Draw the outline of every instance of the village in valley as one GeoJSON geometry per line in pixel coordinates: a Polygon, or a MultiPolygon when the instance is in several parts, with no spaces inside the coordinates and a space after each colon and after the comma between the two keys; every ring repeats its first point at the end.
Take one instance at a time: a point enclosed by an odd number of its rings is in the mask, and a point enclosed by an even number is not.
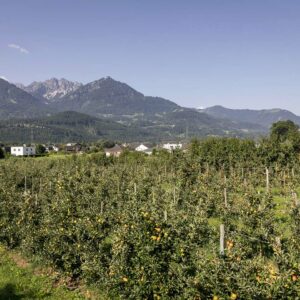
{"type": "Polygon", "coordinates": [[[175,150],[179,150],[186,151],[188,144],[186,143],[171,142],[158,144],[148,143],[121,143],[107,142],[100,146],[90,145],[78,143],[54,144],[36,144],[32,143],[28,144],[7,146],[8,145],[1,145],[1,147],[4,152],[6,156],[25,157],[29,157],[53,155],[60,153],[63,154],[79,154],[100,152],[104,152],[106,157],[118,157],[125,151],[134,151],[148,155],[152,155],[154,152],[162,150],[163,151],[173,152],[175,150]]]}

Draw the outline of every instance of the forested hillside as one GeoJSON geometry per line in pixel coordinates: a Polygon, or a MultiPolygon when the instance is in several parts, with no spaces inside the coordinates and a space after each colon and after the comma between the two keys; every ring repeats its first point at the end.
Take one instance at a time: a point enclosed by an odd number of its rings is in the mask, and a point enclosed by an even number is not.
{"type": "Polygon", "coordinates": [[[261,110],[241,109],[231,109],[223,107],[218,105],[219,106],[215,106],[209,107],[203,110],[206,113],[217,118],[227,119],[238,122],[246,122],[254,124],[258,124],[266,128],[268,128],[274,123],[281,120],[290,120],[294,122],[300,126],[300,117],[289,111],[281,109],[265,109],[261,110]]]}
{"type": "Polygon", "coordinates": [[[75,112],[63,112],[52,116],[34,119],[13,119],[2,121],[0,121],[0,141],[7,143],[27,143],[31,141],[38,143],[88,142],[109,139],[118,140],[122,140],[125,136],[127,141],[133,140],[144,137],[147,138],[147,133],[140,128],[128,127],[110,120],[103,120],[83,114],[75,112]]]}

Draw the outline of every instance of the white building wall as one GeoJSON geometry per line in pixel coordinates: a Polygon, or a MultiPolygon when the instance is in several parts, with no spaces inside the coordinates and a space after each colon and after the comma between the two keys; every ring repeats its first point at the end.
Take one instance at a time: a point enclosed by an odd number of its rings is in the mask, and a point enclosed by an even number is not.
{"type": "Polygon", "coordinates": [[[20,147],[11,147],[11,155],[16,156],[32,156],[36,154],[36,150],[35,147],[26,147],[22,146],[20,147]]]}
{"type": "Polygon", "coordinates": [[[142,144],[135,148],[136,151],[144,151],[148,149],[148,147],[142,144]]]}
{"type": "Polygon", "coordinates": [[[180,149],[182,148],[182,144],[174,144],[168,143],[163,145],[163,149],[165,149],[169,151],[175,150],[176,149],[180,149]]]}

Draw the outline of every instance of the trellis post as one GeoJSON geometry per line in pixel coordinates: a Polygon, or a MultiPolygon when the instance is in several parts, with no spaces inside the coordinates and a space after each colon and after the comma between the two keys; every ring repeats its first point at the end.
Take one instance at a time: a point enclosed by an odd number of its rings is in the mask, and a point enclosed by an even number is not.
{"type": "Polygon", "coordinates": [[[174,206],[176,203],[176,189],[174,186],[173,192],[173,196],[174,206]]]}
{"type": "Polygon", "coordinates": [[[103,201],[101,201],[100,206],[100,210],[101,216],[103,213],[103,208],[104,206],[103,201]]]}
{"type": "Polygon", "coordinates": [[[225,228],[224,224],[221,224],[220,227],[220,255],[222,255],[223,256],[225,252],[225,246],[224,248],[225,242],[225,228]]]}
{"type": "Polygon", "coordinates": [[[224,200],[225,208],[229,207],[228,206],[227,199],[227,190],[225,186],[224,191],[224,200]]]}
{"type": "Polygon", "coordinates": [[[292,195],[293,196],[294,204],[296,207],[299,205],[299,201],[298,200],[297,195],[294,191],[292,195]]]}
{"type": "Polygon", "coordinates": [[[39,194],[41,194],[42,188],[41,179],[40,177],[39,184],[39,194]]]}
{"type": "Polygon", "coordinates": [[[268,194],[269,192],[269,170],[266,166],[266,190],[268,194]]]}
{"type": "Polygon", "coordinates": [[[167,211],[165,209],[164,214],[164,221],[167,222],[167,211]]]}
{"type": "Polygon", "coordinates": [[[154,192],[154,188],[152,185],[152,202],[155,203],[155,196],[154,192]]]}
{"type": "Polygon", "coordinates": [[[25,190],[25,194],[27,194],[27,176],[25,176],[25,181],[24,186],[25,190]]]}

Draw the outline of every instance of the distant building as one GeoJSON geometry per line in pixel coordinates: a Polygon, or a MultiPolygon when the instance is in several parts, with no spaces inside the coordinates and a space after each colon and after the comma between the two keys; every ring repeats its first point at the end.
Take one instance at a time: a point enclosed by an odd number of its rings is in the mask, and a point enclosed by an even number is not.
{"type": "Polygon", "coordinates": [[[58,146],[53,145],[52,149],[53,147],[53,151],[58,152],[60,150],[58,146]]]}
{"type": "Polygon", "coordinates": [[[81,144],[77,143],[67,143],[65,147],[65,151],[69,153],[75,153],[80,152],[85,150],[85,146],[84,148],[81,144]]]}
{"type": "Polygon", "coordinates": [[[149,148],[143,151],[143,152],[148,155],[152,155],[153,154],[153,150],[157,149],[155,148],[149,148]]]}
{"type": "Polygon", "coordinates": [[[108,157],[113,156],[117,157],[121,156],[120,155],[123,151],[122,147],[120,145],[116,144],[114,147],[110,148],[105,148],[104,150],[107,158],[108,157]]]}
{"type": "Polygon", "coordinates": [[[32,156],[36,155],[36,150],[35,146],[30,146],[28,147],[24,145],[22,146],[15,146],[11,147],[11,155],[16,156],[32,156]]]}
{"type": "Polygon", "coordinates": [[[58,152],[59,150],[59,148],[57,146],[53,145],[48,145],[46,146],[45,144],[46,152],[58,152]]]}
{"type": "Polygon", "coordinates": [[[135,148],[135,151],[143,152],[149,149],[148,147],[143,144],[139,145],[139,146],[135,148]]]}
{"type": "Polygon", "coordinates": [[[172,151],[176,149],[182,149],[182,146],[184,146],[180,143],[166,143],[168,144],[163,144],[163,147],[161,148],[168,150],[168,151],[172,151]]]}

